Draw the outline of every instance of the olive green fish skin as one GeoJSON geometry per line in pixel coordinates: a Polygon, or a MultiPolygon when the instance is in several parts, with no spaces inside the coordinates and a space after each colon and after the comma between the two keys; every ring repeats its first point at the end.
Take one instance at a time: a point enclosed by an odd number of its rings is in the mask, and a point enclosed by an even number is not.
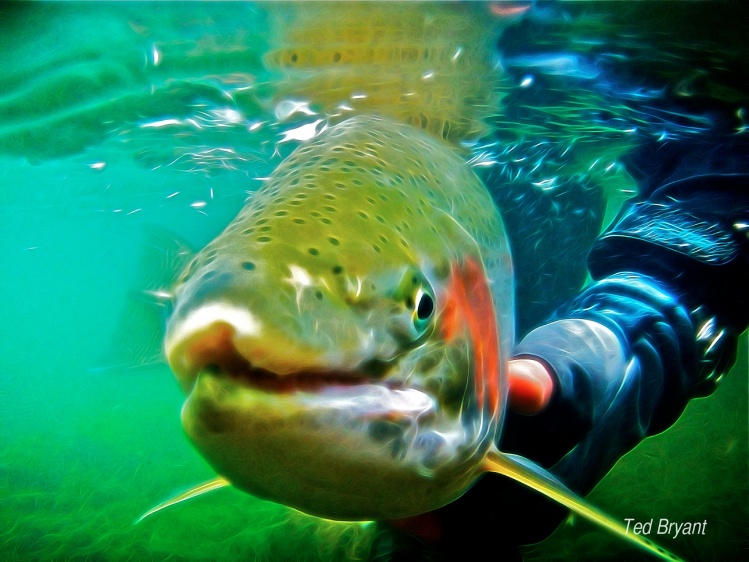
{"type": "Polygon", "coordinates": [[[286,159],[229,226],[194,259],[175,290],[175,306],[164,343],[168,360],[188,395],[182,422],[189,437],[214,468],[240,489],[316,514],[335,519],[396,518],[430,510],[457,498],[480,473],[479,464],[496,437],[501,414],[489,411],[474,394],[473,344],[466,329],[448,343],[443,334],[443,316],[451,268],[469,258],[483,264],[497,315],[502,350],[512,343],[512,279],[509,253],[499,214],[480,181],[450,146],[411,127],[373,116],[357,116],[325,130],[286,159]],[[434,312],[419,318],[419,302],[425,295],[434,302],[434,312]],[[269,378],[273,385],[289,382],[284,388],[262,386],[269,378]],[[247,385],[242,377],[263,379],[247,385]]]}

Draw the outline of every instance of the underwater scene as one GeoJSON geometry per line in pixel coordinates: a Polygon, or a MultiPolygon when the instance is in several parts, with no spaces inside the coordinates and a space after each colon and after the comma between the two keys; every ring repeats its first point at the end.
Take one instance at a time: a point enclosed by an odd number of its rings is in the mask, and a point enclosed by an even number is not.
{"type": "MultiPolygon", "coordinates": [[[[747,197],[749,165],[749,9],[739,2],[6,2],[0,9],[0,560],[432,560],[473,559],[487,550],[500,560],[735,560],[749,557],[749,339],[747,331],[747,197]],[[658,238],[652,245],[719,266],[686,272],[677,259],[660,282],[677,287],[675,297],[641,290],[673,313],[631,326],[657,336],[633,347],[634,359],[616,351],[620,300],[590,302],[604,274],[621,297],[641,286],[603,265],[622,258],[619,239],[637,240],[644,230],[658,238]],[[599,377],[626,381],[606,388],[592,428],[560,417],[556,380],[541,360],[521,377],[510,358],[532,358],[534,347],[561,351],[567,343],[538,331],[571,319],[570,339],[589,329],[596,338],[587,350],[571,350],[573,376],[585,369],[588,353],[605,355],[599,377]],[[694,336],[700,357],[668,339],[692,321],[677,314],[688,307],[723,307],[728,328],[712,332],[712,318],[694,336]],[[681,198],[702,201],[672,230],[657,230],[665,213],[681,198]],[[658,192],[658,188],[695,177],[709,177],[704,193],[658,192]],[[731,217],[731,237],[699,218],[720,205],[711,217],[731,217]],[[648,373],[704,378],[687,382],[651,382],[648,373]],[[656,208],[646,228],[627,211],[656,208]],[[590,311],[615,322],[596,329],[590,311]],[[687,366],[674,375],[668,369],[678,360],[687,366]]],[[[574,392],[586,405],[598,387],[585,383],[574,392]]]]}

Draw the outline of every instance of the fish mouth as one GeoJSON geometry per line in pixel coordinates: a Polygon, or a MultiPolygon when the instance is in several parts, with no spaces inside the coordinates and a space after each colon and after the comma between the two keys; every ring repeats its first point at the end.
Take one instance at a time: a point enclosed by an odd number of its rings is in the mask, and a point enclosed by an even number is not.
{"type": "Polygon", "coordinates": [[[390,367],[383,362],[374,360],[366,363],[355,371],[329,370],[303,370],[282,374],[267,369],[254,366],[250,361],[235,353],[228,361],[206,363],[193,378],[193,382],[200,375],[224,379],[229,383],[245,389],[280,395],[297,392],[310,393],[319,393],[332,388],[344,388],[377,384],[392,390],[403,390],[402,383],[389,380],[385,376],[390,367]]]}
{"type": "Polygon", "coordinates": [[[373,358],[357,361],[327,357],[323,354],[294,348],[290,345],[243,335],[241,328],[228,321],[222,320],[200,328],[178,339],[167,340],[167,357],[171,367],[189,400],[205,403],[206,394],[212,396],[212,411],[219,408],[217,393],[205,393],[205,385],[199,385],[200,379],[212,379],[224,389],[220,395],[241,394],[272,403],[282,398],[287,408],[291,399],[300,408],[344,409],[344,406],[369,418],[384,415],[399,417],[425,413],[434,408],[433,400],[426,393],[406,385],[402,377],[397,376],[398,364],[397,359],[385,360],[373,358]]]}

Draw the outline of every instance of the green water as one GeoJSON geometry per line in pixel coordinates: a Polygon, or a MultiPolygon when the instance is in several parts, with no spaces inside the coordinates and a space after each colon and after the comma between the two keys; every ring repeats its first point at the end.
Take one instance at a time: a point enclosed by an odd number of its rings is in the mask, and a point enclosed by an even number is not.
{"type": "MultiPolygon", "coordinates": [[[[182,435],[179,420],[182,395],[166,366],[107,369],[107,354],[129,299],[142,281],[139,263],[148,243],[146,226],[159,225],[199,248],[224,228],[251,190],[277,165],[271,124],[257,138],[210,111],[230,107],[240,109],[248,123],[272,119],[236,86],[236,80],[271,81],[258,62],[265,42],[263,10],[250,5],[3,5],[0,44],[4,71],[0,81],[0,489],[0,559],[156,560],[169,559],[321,560],[366,558],[375,531],[373,525],[330,523],[227,489],[172,508],[134,526],[137,517],[160,501],[214,475],[182,435]],[[140,128],[136,124],[166,118],[202,118],[202,128],[181,125],[176,134],[140,128]],[[228,158],[211,149],[232,146],[228,158]],[[154,46],[158,46],[162,64],[154,65],[154,46]],[[231,105],[224,96],[227,90],[235,94],[231,105]]],[[[706,535],[660,540],[663,545],[689,560],[726,560],[747,556],[748,485],[747,338],[744,334],[736,366],[713,396],[693,401],[676,425],[627,454],[591,495],[589,500],[619,518],[708,522],[706,535]]],[[[627,558],[639,554],[581,521],[563,525],[550,539],[526,550],[528,560],[627,558]]]]}

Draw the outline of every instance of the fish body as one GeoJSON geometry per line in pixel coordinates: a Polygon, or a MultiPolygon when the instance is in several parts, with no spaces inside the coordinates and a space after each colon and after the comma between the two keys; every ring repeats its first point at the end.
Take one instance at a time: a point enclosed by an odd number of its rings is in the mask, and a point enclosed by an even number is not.
{"type": "Polygon", "coordinates": [[[285,160],[224,232],[195,257],[175,290],[175,307],[165,335],[165,354],[188,396],[182,416],[187,435],[218,472],[240,489],[336,520],[402,517],[434,509],[460,496],[481,473],[481,461],[497,438],[504,399],[502,350],[511,349],[513,319],[511,261],[501,219],[482,183],[449,145],[411,126],[376,116],[358,116],[328,128],[285,160]]]}

